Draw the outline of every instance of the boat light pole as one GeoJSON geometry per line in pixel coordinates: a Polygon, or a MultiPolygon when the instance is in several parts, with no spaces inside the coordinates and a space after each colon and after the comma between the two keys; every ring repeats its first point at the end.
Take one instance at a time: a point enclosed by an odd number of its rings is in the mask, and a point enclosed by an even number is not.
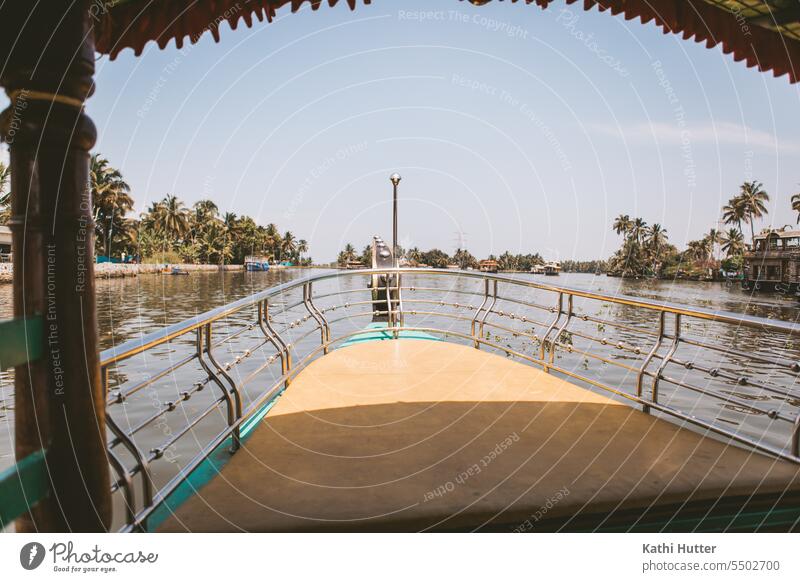
{"type": "Polygon", "coordinates": [[[393,173],[389,178],[393,185],[393,265],[395,268],[399,267],[399,262],[397,241],[398,225],[398,200],[397,196],[398,190],[398,186],[401,180],[401,176],[397,173],[393,173]]]}

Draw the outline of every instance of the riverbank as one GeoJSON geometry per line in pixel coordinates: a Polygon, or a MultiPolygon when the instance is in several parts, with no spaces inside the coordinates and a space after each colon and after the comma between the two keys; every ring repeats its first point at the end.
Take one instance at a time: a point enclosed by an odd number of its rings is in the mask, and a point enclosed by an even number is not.
{"type": "MultiPolygon", "coordinates": [[[[166,265],[162,264],[132,264],[110,263],[100,263],[94,265],[95,277],[99,279],[105,279],[134,277],[145,274],[160,274],[166,265]]],[[[223,271],[242,271],[244,267],[238,264],[217,265],[207,264],[168,264],[169,268],[175,267],[184,272],[223,271]]],[[[13,282],[13,263],[0,263],[0,284],[13,282]]],[[[270,270],[278,270],[290,268],[282,265],[270,266],[270,270]]]]}

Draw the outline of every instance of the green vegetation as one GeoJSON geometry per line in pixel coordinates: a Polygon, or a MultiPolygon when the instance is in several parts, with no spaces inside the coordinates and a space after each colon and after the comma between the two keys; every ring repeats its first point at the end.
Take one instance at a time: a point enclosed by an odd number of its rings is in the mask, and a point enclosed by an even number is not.
{"type": "Polygon", "coordinates": [[[11,202],[10,183],[10,169],[4,163],[0,162],[0,225],[6,225],[10,218],[10,206],[11,202]]]}
{"type": "MultiPolygon", "coordinates": [[[[445,252],[436,248],[425,251],[415,247],[407,250],[400,249],[401,262],[410,266],[418,267],[446,268],[451,265],[456,265],[461,269],[477,269],[480,261],[466,249],[457,249],[452,256],[445,252]]],[[[508,271],[529,271],[535,265],[545,263],[539,253],[531,254],[512,254],[506,251],[498,257],[489,254],[488,259],[497,260],[499,270],[508,271]]],[[[349,242],[339,254],[337,260],[338,266],[346,266],[357,261],[366,267],[371,266],[371,245],[367,245],[361,254],[357,253],[355,247],[349,242]]]]}
{"type": "MultiPolygon", "coordinates": [[[[738,194],[730,199],[722,209],[722,219],[729,228],[723,232],[712,228],[703,238],[688,242],[686,250],[680,252],[668,242],[667,231],[657,224],[650,226],[640,218],[631,219],[628,215],[619,215],[611,226],[617,234],[623,235],[622,246],[609,261],[609,274],[625,277],[715,278],[721,270],[730,273],[737,273],[742,270],[744,254],[748,247],[745,242],[744,225],[749,225],[750,245],[754,245],[756,236],[754,222],[768,213],[766,204],[771,200],[760,182],[753,181],[743,183],[738,194]]],[[[798,213],[798,220],[800,224],[800,194],[796,194],[791,198],[792,209],[798,213]]]]}
{"type": "Polygon", "coordinates": [[[151,204],[138,219],[130,217],[134,204],[129,187],[118,170],[110,166],[109,162],[97,153],[91,157],[90,174],[96,237],[96,253],[115,258],[139,256],[143,262],[174,263],[178,262],[215,264],[242,263],[246,255],[263,255],[275,260],[307,265],[311,263],[311,258],[302,256],[308,251],[308,244],[288,231],[281,235],[276,225],[259,226],[252,217],[227,212],[221,216],[218,206],[211,200],[199,200],[190,209],[174,194],[166,194],[164,198],[151,204]]]}
{"type": "Polygon", "coordinates": [[[597,274],[607,272],[607,262],[602,260],[574,261],[576,260],[566,260],[562,262],[562,272],[585,273],[592,273],[597,274]]]}

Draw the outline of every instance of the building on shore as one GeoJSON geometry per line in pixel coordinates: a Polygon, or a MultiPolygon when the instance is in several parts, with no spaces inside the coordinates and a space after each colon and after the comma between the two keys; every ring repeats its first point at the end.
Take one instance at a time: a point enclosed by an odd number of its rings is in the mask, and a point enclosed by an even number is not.
{"type": "Polygon", "coordinates": [[[545,275],[550,276],[559,276],[561,269],[561,263],[556,261],[552,261],[545,264],[543,268],[545,275]]]}
{"type": "Polygon", "coordinates": [[[485,259],[480,261],[479,266],[479,270],[482,272],[496,273],[498,270],[498,264],[496,260],[490,259],[485,259]]]}
{"type": "Polygon", "coordinates": [[[6,226],[0,226],[0,262],[10,262],[11,258],[11,252],[12,236],[10,228],[6,226]]]}
{"type": "Polygon", "coordinates": [[[768,230],[756,235],[754,247],[746,251],[744,257],[744,281],[747,286],[756,290],[773,290],[779,287],[789,290],[796,290],[800,284],[800,230],[768,230]]]}

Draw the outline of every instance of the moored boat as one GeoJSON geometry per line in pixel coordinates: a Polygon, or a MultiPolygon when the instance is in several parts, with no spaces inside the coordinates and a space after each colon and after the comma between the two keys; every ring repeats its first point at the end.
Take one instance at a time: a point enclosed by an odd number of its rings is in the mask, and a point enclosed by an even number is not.
{"type": "Polygon", "coordinates": [[[558,276],[561,270],[561,266],[560,262],[554,261],[546,263],[543,267],[544,274],[547,276],[558,276]]]}
{"type": "Polygon", "coordinates": [[[264,256],[256,255],[245,256],[244,262],[244,266],[245,270],[253,272],[258,271],[268,271],[270,267],[269,261],[268,257],[264,256]]]}

